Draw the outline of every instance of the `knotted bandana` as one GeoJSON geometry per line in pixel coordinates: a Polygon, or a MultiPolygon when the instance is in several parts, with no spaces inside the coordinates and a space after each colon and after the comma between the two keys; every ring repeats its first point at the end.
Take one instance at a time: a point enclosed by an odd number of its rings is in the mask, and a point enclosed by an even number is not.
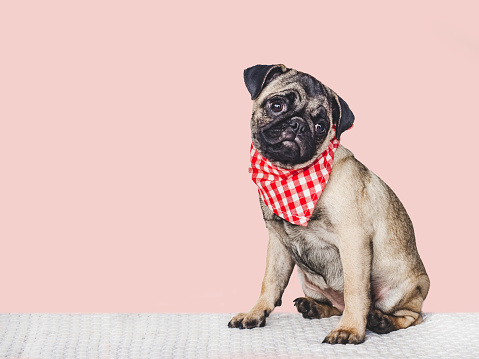
{"type": "Polygon", "coordinates": [[[251,174],[253,182],[258,186],[258,191],[265,204],[277,215],[291,223],[297,225],[306,226],[312,214],[318,200],[328,181],[331,172],[335,152],[341,141],[334,136],[330,143],[328,148],[310,165],[303,168],[291,170],[280,168],[274,165],[268,160],[259,154],[252,144],[250,153],[251,157],[249,171],[251,174]]]}

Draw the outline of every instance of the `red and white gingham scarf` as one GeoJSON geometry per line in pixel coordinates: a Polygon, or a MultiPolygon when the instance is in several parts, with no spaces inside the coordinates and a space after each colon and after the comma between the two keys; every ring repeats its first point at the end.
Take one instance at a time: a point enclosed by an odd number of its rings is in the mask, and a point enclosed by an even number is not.
{"type": "Polygon", "coordinates": [[[323,152],[319,158],[310,165],[301,169],[290,170],[277,167],[258,153],[252,143],[251,148],[251,158],[249,170],[251,174],[253,182],[258,186],[258,191],[265,204],[276,214],[289,222],[297,225],[306,226],[312,214],[318,200],[328,181],[331,172],[335,152],[340,142],[335,135],[330,143],[329,147],[323,152]]]}

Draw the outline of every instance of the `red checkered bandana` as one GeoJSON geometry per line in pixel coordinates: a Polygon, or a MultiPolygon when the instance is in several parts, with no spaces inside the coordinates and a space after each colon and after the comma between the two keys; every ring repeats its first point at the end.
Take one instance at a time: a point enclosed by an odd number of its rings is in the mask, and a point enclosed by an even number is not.
{"type": "Polygon", "coordinates": [[[297,225],[306,226],[312,214],[318,200],[328,181],[331,172],[335,152],[340,142],[334,135],[329,146],[317,160],[307,167],[291,170],[280,168],[274,165],[268,160],[260,155],[251,144],[251,157],[249,171],[251,173],[253,182],[258,186],[258,191],[265,204],[276,214],[289,222],[297,225]]]}

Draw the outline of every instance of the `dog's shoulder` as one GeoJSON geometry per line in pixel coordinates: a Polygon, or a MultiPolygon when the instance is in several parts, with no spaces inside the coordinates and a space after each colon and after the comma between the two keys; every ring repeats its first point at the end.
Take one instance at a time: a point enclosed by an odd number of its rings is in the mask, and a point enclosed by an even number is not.
{"type": "Polygon", "coordinates": [[[346,190],[349,192],[365,191],[363,190],[374,181],[376,176],[364,165],[358,160],[356,158],[352,152],[343,146],[341,144],[336,151],[332,169],[328,184],[325,188],[338,187],[342,187],[342,191],[346,190]]]}
{"type": "Polygon", "coordinates": [[[365,223],[371,223],[375,213],[382,210],[387,207],[388,199],[388,195],[384,182],[371,171],[355,157],[351,151],[340,145],[335,154],[331,175],[319,202],[320,206],[325,207],[332,224],[339,225],[343,222],[353,219],[360,219],[365,223]]]}

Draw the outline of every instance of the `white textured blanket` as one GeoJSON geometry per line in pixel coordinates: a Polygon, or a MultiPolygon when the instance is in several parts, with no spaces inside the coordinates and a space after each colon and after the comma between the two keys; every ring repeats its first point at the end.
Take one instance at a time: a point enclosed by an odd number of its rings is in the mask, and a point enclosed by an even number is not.
{"type": "Polygon", "coordinates": [[[271,314],[265,327],[248,330],[231,329],[226,326],[232,314],[0,314],[0,358],[90,358],[94,359],[119,358],[146,359],[165,358],[376,358],[479,358],[479,313],[444,314],[426,314],[424,322],[418,326],[383,335],[368,332],[365,343],[358,345],[337,345],[321,344],[322,340],[339,321],[339,317],[317,320],[304,319],[298,314],[271,314]]]}

